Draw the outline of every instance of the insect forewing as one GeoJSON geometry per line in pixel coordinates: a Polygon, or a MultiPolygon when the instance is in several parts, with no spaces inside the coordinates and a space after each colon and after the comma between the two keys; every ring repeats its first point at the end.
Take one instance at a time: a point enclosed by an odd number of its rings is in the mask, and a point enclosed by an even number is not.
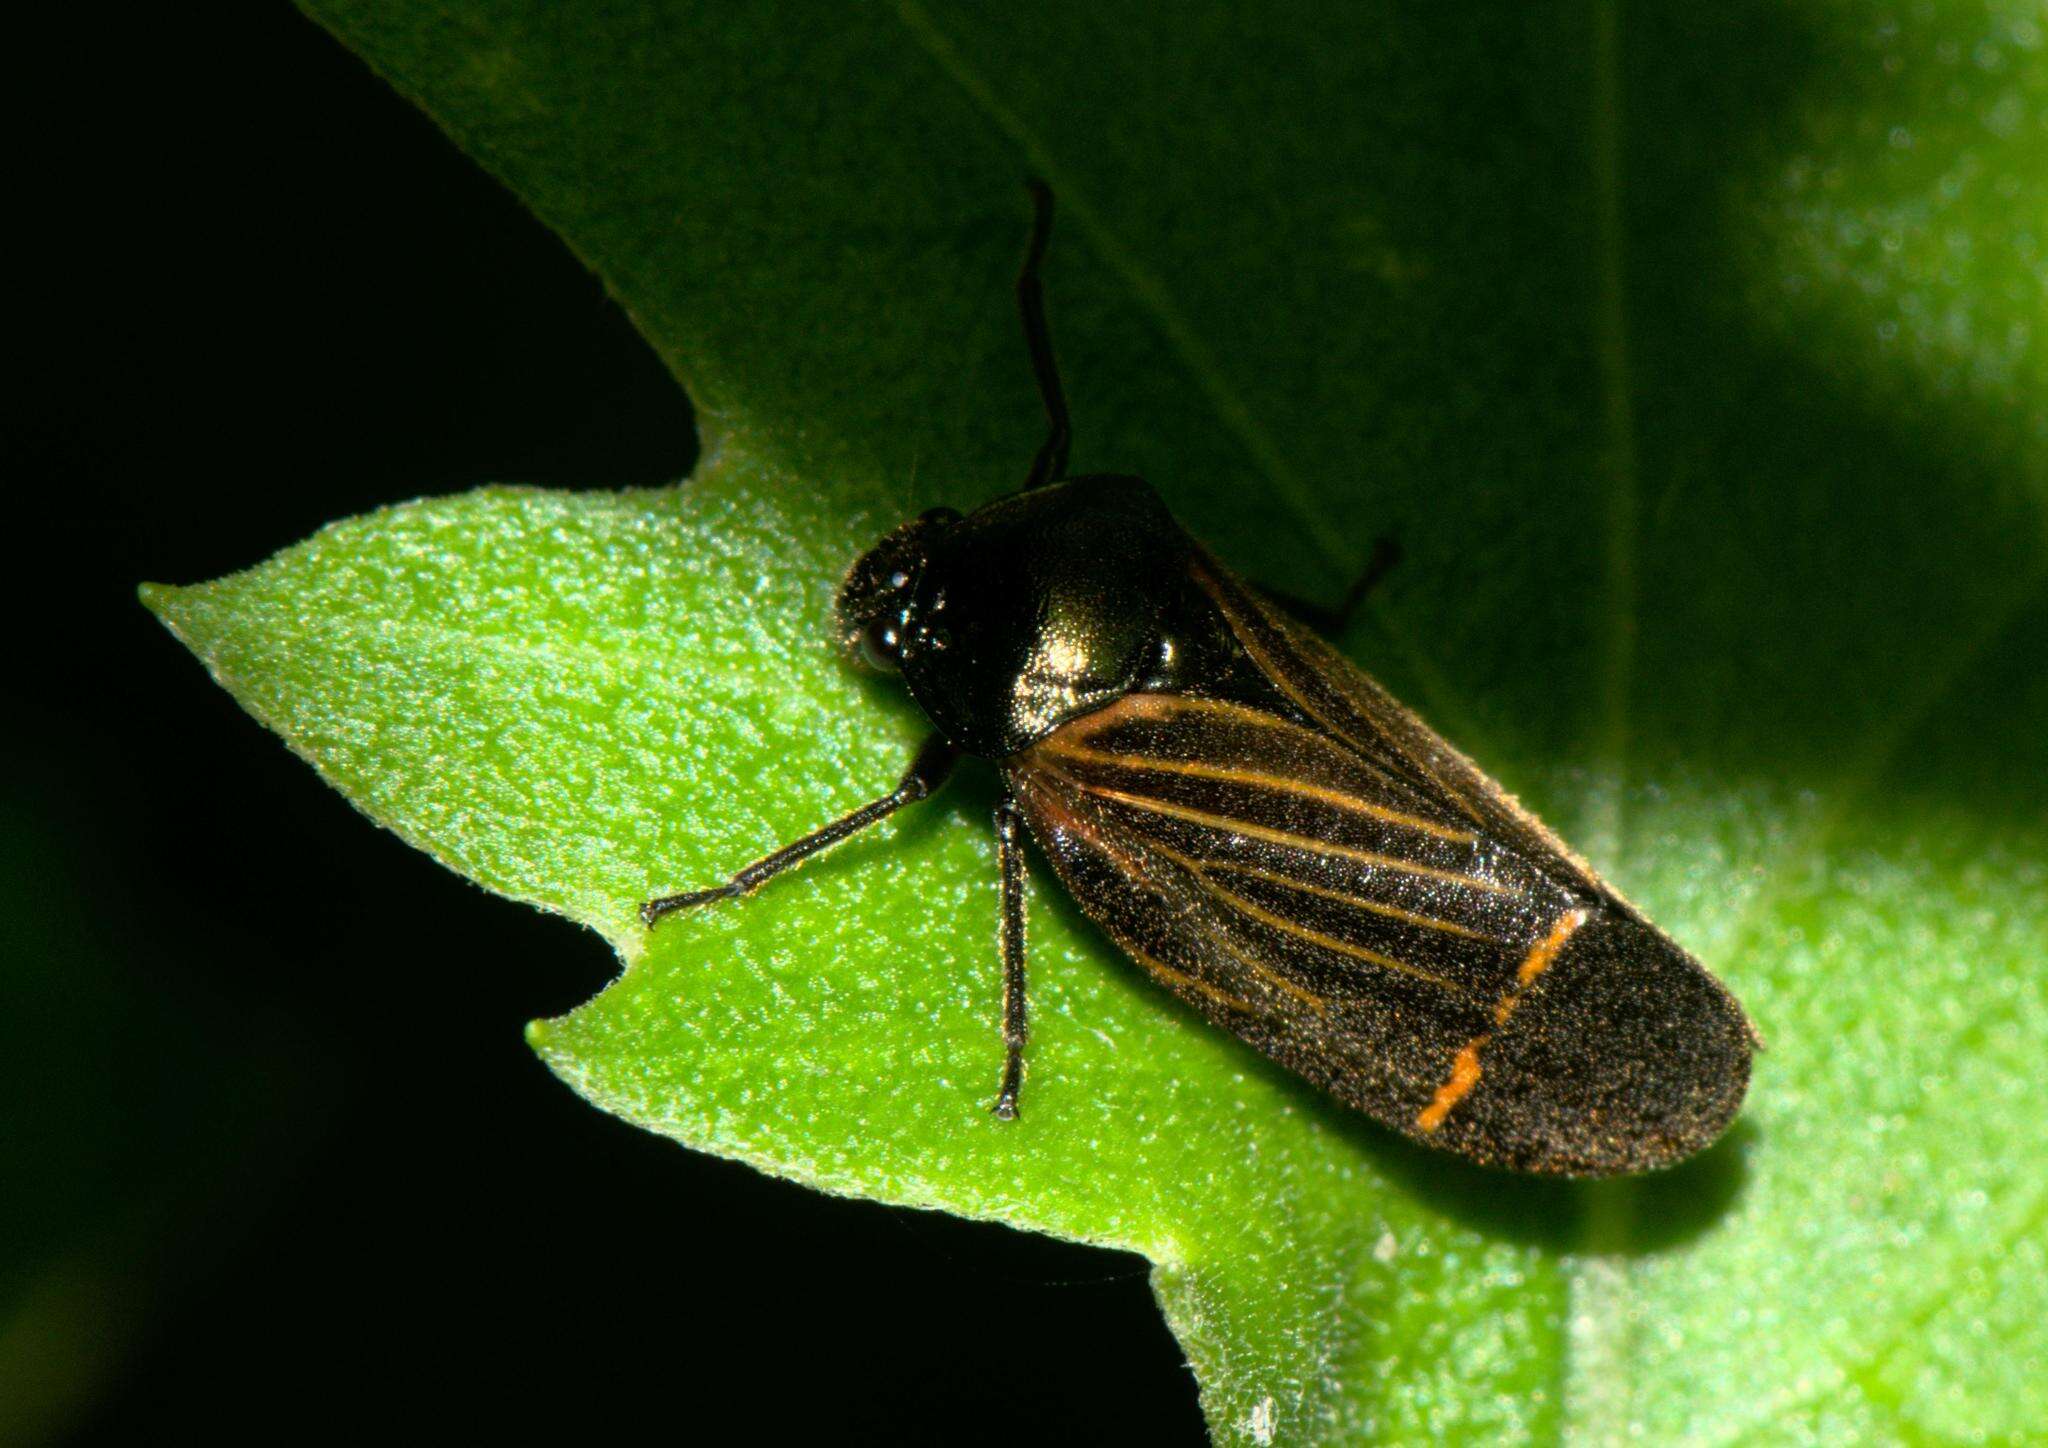
{"type": "Polygon", "coordinates": [[[1069,891],[1120,946],[1169,990],[1276,1061],[1400,1131],[1479,1161],[1532,1170],[1594,1175],[1656,1167],[1700,1148],[1725,1128],[1746,1087],[1751,1036],[1736,1004],[1693,960],[1648,924],[1478,770],[1345,660],[1198,552],[1189,566],[1268,686],[1232,697],[1138,692],[1072,722],[1008,762],[1015,798],[1069,891]]]}

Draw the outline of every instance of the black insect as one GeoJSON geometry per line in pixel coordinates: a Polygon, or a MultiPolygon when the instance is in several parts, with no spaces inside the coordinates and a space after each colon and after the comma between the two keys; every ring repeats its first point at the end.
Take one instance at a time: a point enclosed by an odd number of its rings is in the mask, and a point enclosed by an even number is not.
{"type": "Polygon", "coordinates": [[[873,666],[898,671],[935,729],[892,792],[742,870],[725,884],[646,903],[648,925],[677,910],[739,895],[937,789],[963,753],[994,761],[1006,788],[996,808],[1006,1057],[994,1113],[1016,1115],[1026,1034],[1023,836],[1028,830],[1087,914],[1156,981],[1217,1024],[1332,1095],[1411,1137],[1481,1162],[1538,1172],[1601,1176],[1668,1165],[1717,1139],[1744,1098],[1754,1037],[1732,996],[1481,771],[1370,679],[1190,539],[1143,479],[1116,475],[1066,476],[1070,423],[1045,324],[1039,272],[1052,224],[1050,192],[1034,183],[1035,223],[1017,289],[1026,340],[1051,426],[1023,489],[967,514],[936,508],[891,533],[852,567],[837,601],[844,639],[873,666]]]}

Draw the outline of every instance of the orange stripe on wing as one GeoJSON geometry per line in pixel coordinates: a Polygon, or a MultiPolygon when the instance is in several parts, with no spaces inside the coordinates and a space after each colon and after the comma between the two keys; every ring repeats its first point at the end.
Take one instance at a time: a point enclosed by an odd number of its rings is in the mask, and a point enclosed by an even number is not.
{"type": "MultiPolygon", "coordinates": [[[[1495,1007],[1496,1026],[1505,1025],[1528,988],[1550,967],[1574,933],[1591,917],[1584,908],[1572,910],[1558,919],[1544,939],[1531,948],[1518,969],[1516,982],[1495,1007]]],[[[1483,1073],[1479,1055],[1490,1039],[1490,1035],[1479,1035],[1466,1044],[1455,1056],[1449,1076],[1415,1120],[1416,1129],[1427,1133],[1436,1131],[1450,1112],[1477,1085],[1483,1073]]]]}
{"type": "MultiPolygon", "coordinates": [[[[1247,616],[1259,614],[1259,604],[1248,599],[1244,604],[1229,596],[1223,581],[1200,554],[1190,567],[1195,581],[1224,614],[1228,625],[1265,676],[1305,713],[1366,758],[1372,757],[1366,742],[1332,716],[1327,701],[1320,705],[1305,694],[1277,659],[1266,641],[1258,637],[1247,616]]],[[[1484,823],[1475,805],[1448,782],[1437,768],[1405,747],[1397,736],[1340,690],[1339,697],[1351,715],[1368,729],[1392,755],[1413,765],[1435,789],[1475,822],[1484,823]]],[[[1260,616],[1257,621],[1278,636],[1282,644],[1295,652],[1298,664],[1305,672],[1318,673],[1315,663],[1301,657],[1302,651],[1287,628],[1260,616]]]]}
{"type": "MultiPolygon", "coordinates": [[[[1269,986],[1294,996],[1319,1015],[1327,1015],[1328,1001],[1283,975],[1244,951],[1226,937],[1216,936],[1210,940],[1269,986]]],[[[1156,971],[1180,980],[1236,1008],[1252,1012],[1255,1008],[1194,977],[1167,966],[1125,944],[1126,951],[1156,971]]],[[[1111,859],[1126,876],[1146,882],[1156,893],[1160,889],[1142,862],[1107,839],[1091,834],[1094,845],[1111,859]]],[[[1148,848],[1200,879],[1201,869],[1198,863],[1154,842],[1148,848]]]]}
{"type": "Polygon", "coordinates": [[[1489,893],[1513,896],[1523,893],[1511,887],[1474,876],[1418,864],[1398,857],[1328,843],[1321,840],[1263,826],[1082,781],[1066,776],[1072,784],[1089,794],[1123,803],[1138,809],[1301,850],[1338,857],[1390,870],[1438,880],[1489,893]]]}
{"type": "Polygon", "coordinates": [[[1212,881],[1211,888],[1230,902],[1231,908],[1270,927],[1295,936],[1317,946],[1429,982],[1457,994],[1466,994],[1462,989],[1444,977],[1404,961],[1308,928],[1268,910],[1212,881]]]}
{"type": "Polygon", "coordinates": [[[1062,742],[1056,735],[1043,744],[1045,751],[1072,760],[1152,772],[1168,773],[1271,789],[1324,803],[1386,823],[1421,832],[1458,844],[1476,844],[1477,835],[1369,801],[1341,790],[1286,777],[1191,760],[1166,760],[1149,756],[1115,753],[1062,742]]]}
{"type": "Polygon", "coordinates": [[[1280,873],[1226,860],[1202,862],[1198,867],[1205,878],[1212,869],[1246,876],[1286,888],[1351,906],[1409,924],[1490,945],[1509,947],[1511,943],[1455,923],[1383,903],[1366,897],[1313,884],[1280,873]]]}
{"type": "Polygon", "coordinates": [[[1449,1077],[1438,1090],[1429,1105],[1418,1114],[1415,1124],[1422,1132],[1433,1132],[1438,1129],[1452,1108],[1476,1086],[1483,1072],[1478,1058],[1480,1050],[1489,1038],[1482,1035],[1471,1041],[1456,1054],[1449,1077]]]}
{"type": "Polygon", "coordinates": [[[1183,714],[1207,715],[1236,724],[1290,735],[1309,743],[1332,748],[1332,741],[1322,733],[1267,711],[1225,700],[1193,695],[1156,693],[1131,694],[1073,722],[1060,732],[1091,740],[1108,729],[1132,719],[1153,722],[1183,714]]]}
{"type": "Polygon", "coordinates": [[[1529,951],[1518,969],[1516,983],[1503,996],[1495,1008],[1496,1025],[1504,1025],[1529,987],[1550,967],[1571,937],[1591,917],[1587,910],[1580,908],[1568,912],[1557,920],[1546,937],[1529,951]]]}
{"type": "Polygon", "coordinates": [[[1124,950],[1145,969],[1167,981],[1178,984],[1213,999],[1230,1009],[1256,1015],[1260,1013],[1256,1007],[1195,976],[1166,965],[1155,958],[1128,945],[1123,945],[1124,950]]]}

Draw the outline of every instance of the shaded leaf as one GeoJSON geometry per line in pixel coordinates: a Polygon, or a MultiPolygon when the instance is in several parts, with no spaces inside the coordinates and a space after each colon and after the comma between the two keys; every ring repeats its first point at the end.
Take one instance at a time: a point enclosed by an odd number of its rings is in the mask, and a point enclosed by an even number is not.
{"type": "Polygon", "coordinates": [[[1220,1437],[1538,1438],[2016,1437],[2043,1415],[2042,1114],[2028,1105],[2048,1026],[2042,778],[2048,777],[2048,362],[2041,345],[2048,78],[2039,17],[2024,8],[1726,7],[1709,15],[1515,7],[1174,7],[1142,25],[1084,8],[657,6],[570,17],[539,5],[332,4],[313,10],[501,175],[603,275],[692,392],[711,459],[680,491],[574,495],[495,489],[342,523],[251,573],[151,601],[233,692],[371,814],[476,880],[604,931],[629,963],[618,984],[534,1038],[553,1068],[603,1107],[682,1140],[821,1187],[980,1215],[1145,1252],[1220,1437]],[[984,787],[966,787],[738,907],[642,934],[630,911],[646,894],[707,881],[889,784],[919,730],[910,705],[844,670],[825,639],[831,585],[854,551],[914,506],[970,503],[1015,485],[1038,426],[1006,296],[1032,170],[1059,188],[1066,217],[1050,280],[1084,468],[1146,473],[1200,533],[1253,576],[1327,594],[1391,527],[1408,556],[1352,650],[1527,797],[1738,991],[1769,1041],[1742,1124],[1719,1149],[1667,1176],[1579,1189],[1472,1172],[1407,1148],[1290,1083],[1150,993],[1040,877],[1034,910],[1034,1041],[1024,1120],[994,1124],[994,887],[984,787]]]}

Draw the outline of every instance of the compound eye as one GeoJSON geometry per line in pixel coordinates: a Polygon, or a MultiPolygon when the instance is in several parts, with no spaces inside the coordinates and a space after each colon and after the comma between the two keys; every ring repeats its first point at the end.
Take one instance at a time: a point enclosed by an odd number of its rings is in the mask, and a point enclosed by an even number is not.
{"type": "Polygon", "coordinates": [[[870,622],[862,631],[858,645],[861,659],[869,667],[883,673],[897,673],[901,666],[901,627],[898,619],[883,617],[870,622]]]}

